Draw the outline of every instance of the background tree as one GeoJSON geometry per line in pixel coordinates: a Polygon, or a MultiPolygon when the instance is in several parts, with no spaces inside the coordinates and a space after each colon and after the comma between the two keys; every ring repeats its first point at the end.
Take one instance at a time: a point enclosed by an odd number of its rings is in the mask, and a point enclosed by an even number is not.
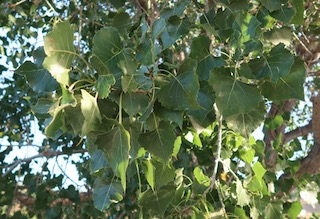
{"type": "Polygon", "coordinates": [[[8,141],[10,145],[1,145],[0,204],[3,218],[89,218],[139,218],[218,218],[296,218],[301,210],[300,191],[319,193],[320,117],[320,98],[318,94],[319,54],[319,1],[287,0],[264,1],[234,0],[199,1],[142,0],[92,1],[81,0],[67,1],[5,1],[0,5],[1,45],[2,56],[1,117],[0,136],[8,141]],[[79,191],[73,186],[63,187],[63,176],[50,172],[45,161],[40,172],[33,171],[31,165],[34,159],[43,157],[49,160],[56,156],[78,154],[82,160],[76,163],[80,179],[86,179],[86,191],[79,191]],[[33,146],[35,136],[30,129],[33,122],[38,122],[40,129],[47,136],[38,147],[39,155],[9,162],[4,158],[11,156],[14,147],[33,146]],[[263,125],[264,140],[255,140],[251,132],[263,125]],[[36,43],[44,34],[43,47],[36,43]]]}

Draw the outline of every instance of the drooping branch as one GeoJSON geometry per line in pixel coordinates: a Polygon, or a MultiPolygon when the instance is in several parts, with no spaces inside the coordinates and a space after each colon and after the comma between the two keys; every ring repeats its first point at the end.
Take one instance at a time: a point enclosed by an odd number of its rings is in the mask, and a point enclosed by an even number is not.
{"type": "Polygon", "coordinates": [[[19,165],[22,163],[30,162],[31,161],[35,159],[44,157],[48,159],[62,155],[67,155],[79,153],[84,153],[88,151],[85,149],[74,150],[70,153],[69,151],[68,153],[61,151],[56,151],[51,149],[47,149],[42,152],[38,154],[27,158],[21,159],[16,160],[15,162],[8,166],[7,170],[5,172],[2,176],[3,177],[7,175],[8,174],[19,165]]]}

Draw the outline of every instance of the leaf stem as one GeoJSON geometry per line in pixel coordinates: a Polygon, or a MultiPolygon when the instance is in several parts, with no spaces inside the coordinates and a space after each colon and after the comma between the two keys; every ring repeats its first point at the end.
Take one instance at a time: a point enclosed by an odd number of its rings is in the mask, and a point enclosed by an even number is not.
{"type": "Polygon", "coordinates": [[[139,188],[139,194],[141,194],[142,188],[141,190],[142,184],[141,183],[140,172],[138,162],[136,158],[135,160],[135,164],[138,178],[139,188]]]}
{"type": "Polygon", "coordinates": [[[120,93],[119,108],[119,123],[121,126],[122,122],[122,98],[123,92],[120,93]]]}

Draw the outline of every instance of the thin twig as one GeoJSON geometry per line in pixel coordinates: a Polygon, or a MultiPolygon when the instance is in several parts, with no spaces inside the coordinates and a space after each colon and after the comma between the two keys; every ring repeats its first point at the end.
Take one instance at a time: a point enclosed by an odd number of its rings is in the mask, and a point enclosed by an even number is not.
{"type": "Polygon", "coordinates": [[[221,157],[222,139],[222,115],[221,115],[219,110],[216,105],[215,103],[214,105],[216,116],[218,123],[218,131],[217,146],[218,146],[217,150],[217,154],[215,160],[213,173],[211,177],[211,181],[210,185],[203,194],[203,196],[207,196],[205,195],[212,190],[215,185],[216,177],[218,170],[219,161],[221,161],[220,155],[221,157]]]}
{"type": "Polygon", "coordinates": [[[88,152],[87,151],[86,149],[75,150],[70,153],[68,153],[61,151],[56,151],[49,149],[50,150],[46,150],[38,154],[27,158],[21,159],[16,160],[13,164],[10,165],[6,171],[2,176],[3,177],[4,177],[8,174],[19,165],[19,164],[28,162],[38,158],[46,157],[47,159],[58,156],[63,155],[68,155],[72,154],[88,152]]]}

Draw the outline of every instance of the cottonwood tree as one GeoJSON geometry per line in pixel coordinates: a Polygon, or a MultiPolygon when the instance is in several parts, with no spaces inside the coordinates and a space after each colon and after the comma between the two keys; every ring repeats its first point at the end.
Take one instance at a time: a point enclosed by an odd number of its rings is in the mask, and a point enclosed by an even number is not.
{"type": "Polygon", "coordinates": [[[61,1],[63,0],[5,1],[0,5],[1,41],[2,56],[6,61],[2,66],[0,134],[11,145],[1,145],[0,204],[3,218],[107,218],[296,218],[302,209],[300,191],[312,191],[315,199],[319,193],[320,118],[319,71],[320,42],[319,1],[287,0],[193,0],[159,0],[61,1]],[[86,179],[86,190],[78,191],[75,186],[63,187],[63,176],[50,172],[45,161],[40,172],[32,171],[33,160],[42,156],[45,160],[77,153],[82,159],[77,164],[79,179],[86,179]],[[36,121],[46,137],[38,148],[40,154],[11,162],[6,161],[14,147],[32,146],[35,136],[29,126],[36,121]],[[252,132],[261,126],[265,136],[259,140],[252,132]]]}

